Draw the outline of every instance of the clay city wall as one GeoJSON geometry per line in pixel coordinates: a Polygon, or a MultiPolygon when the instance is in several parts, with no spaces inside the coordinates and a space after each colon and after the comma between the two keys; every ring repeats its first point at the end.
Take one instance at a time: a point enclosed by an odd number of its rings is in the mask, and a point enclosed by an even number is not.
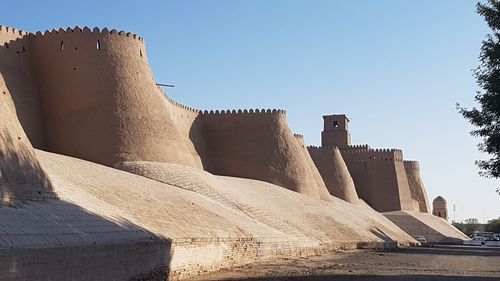
{"type": "Polygon", "coordinates": [[[404,160],[403,162],[408,179],[408,182],[410,189],[412,199],[418,203],[418,210],[423,213],[430,213],[430,208],[427,194],[420,172],[420,166],[418,161],[414,161],[404,160]]]}
{"type": "Polygon", "coordinates": [[[145,160],[171,162],[200,167],[201,162],[185,133],[180,131],[180,125],[184,120],[176,117],[175,109],[166,100],[156,85],[147,61],[144,40],[137,35],[104,28],[103,30],[76,27],[29,35],[35,74],[39,87],[45,122],[45,137],[48,150],[107,165],[122,161],[145,160]]]}
{"type": "Polygon", "coordinates": [[[308,146],[308,151],[316,167],[319,171],[331,195],[351,203],[358,204],[359,200],[353,180],[338,148],[332,147],[322,147],[308,146]]]}
{"type": "Polygon", "coordinates": [[[19,118],[34,146],[38,148],[110,166],[122,161],[148,161],[180,164],[207,170],[216,174],[237,176],[268,181],[317,198],[329,199],[328,192],[305,147],[301,147],[288,127],[284,110],[200,111],[175,102],[157,86],[147,61],[146,50],[143,38],[134,34],[115,30],[82,28],[76,27],[35,33],[14,32],[3,37],[19,41],[20,47],[9,46],[9,59],[13,62],[3,67],[7,73],[9,65],[19,65],[19,55],[25,56],[26,73],[16,82],[14,78],[19,71],[12,71],[10,85],[21,85],[27,81],[29,88],[12,87],[12,96],[35,97],[29,102],[20,102],[16,106],[25,118],[19,118]]]}
{"type": "Polygon", "coordinates": [[[255,179],[273,183],[312,197],[328,200],[330,196],[322,179],[314,165],[304,145],[299,142],[287,125],[286,112],[282,110],[252,110],[224,111],[203,111],[199,118],[201,125],[203,138],[206,144],[206,157],[210,161],[204,169],[215,174],[255,179]]]}
{"type": "Polygon", "coordinates": [[[29,139],[34,146],[41,148],[45,147],[45,141],[43,135],[44,123],[43,125],[42,111],[37,87],[32,72],[32,64],[30,55],[29,40],[26,32],[4,26],[0,26],[0,73],[3,79],[3,83],[0,87],[0,93],[5,92],[10,95],[15,105],[16,110],[16,114],[24,129],[29,139]]]}
{"type": "Polygon", "coordinates": [[[16,205],[23,202],[32,200],[39,201],[49,198],[56,198],[55,194],[53,193],[52,184],[49,177],[40,165],[34,153],[34,151],[23,129],[16,116],[16,109],[12,98],[10,92],[6,90],[5,81],[2,74],[0,72],[0,205],[16,205]]]}
{"type": "Polygon", "coordinates": [[[358,149],[340,149],[343,158],[354,181],[358,195],[362,199],[379,212],[383,212],[399,210],[414,210],[417,206],[417,202],[412,199],[407,177],[403,162],[403,154],[401,150],[397,149],[368,149],[360,148],[358,149]]]}

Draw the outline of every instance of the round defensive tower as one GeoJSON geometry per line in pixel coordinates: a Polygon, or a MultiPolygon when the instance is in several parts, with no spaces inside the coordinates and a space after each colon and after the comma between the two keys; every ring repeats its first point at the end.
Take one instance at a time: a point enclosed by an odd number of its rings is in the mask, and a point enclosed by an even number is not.
{"type": "Polygon", "coordinates": [[[355,204],[359,203],[359,199],[355,187],[353,180],[338,148],[328,147],[308,147],[309,153],[321,175],[330,194],[347,202],[355,204]]]}
{"type": "Polygon", "coordinates": [[[139,160],[177,163],[201,168],[201,161],[188,135],[180,133],[178,123],[191,122],[194,117],[189,116],[185,121],[158,89],[147,61],[145,44],[142,38],[134,34],[104,28],[103,30],[76,27],[31,35],[30,45],[36,77],[39,85],[44,112],[46,141],[48,150],[111,166],[118,162],[139,160]]]}
{"type": "Polygon", "coordinates": [[[203,137],[207,146],[205,158],[211,159],[205,170],[218,175],[240,177],[260,180],[272,183],[311,197],[327,200],[332,199],[325,186],[306,149],[302,139],[298,136],[293,134],[288,125],[286,115],[283,110],[240,110],[231,112],[227,111],[205,112],[201,115],[203,137]]]}
{"type": "Polygon", "coordinates": [[[437,196],[433,201],[433,215],[437,216],[446,220],[448,220],[448,214],[447,205],[447,201],[441,196],[437,196]]]}
{"type": "Polygon", "coordinates": [[[418,161],[406,161],[406,159],[403,163],[408,180],[408,182],[412,199],[416,201],[418,205],[418,211],[425,213],[429,213],[429,206],[427,194],[421,175],[420,170],[420,166],[418,161]]]}

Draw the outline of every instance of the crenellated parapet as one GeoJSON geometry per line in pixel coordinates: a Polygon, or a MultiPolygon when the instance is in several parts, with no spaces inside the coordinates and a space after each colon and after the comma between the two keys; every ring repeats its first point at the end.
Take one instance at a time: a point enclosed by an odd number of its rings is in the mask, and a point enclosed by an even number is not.
{"type": "Polygon", "coordinates": [[[241,114],[250,114],[248,115],[255,114],[279,114],[286,115],[286,110],[276,109],[240,109],[236,110],[232,109],[234,110],[205,110],[201,111],[200,109],[200,114],[207,115],[220,115],[241,114]]]}
{"type": "Polygon", "coordinates": [[[5,34],[11,33],[13,36],[17,37],[21,37],[29,34],[29,33],[22,30],[21,30],[14,28],[6,26],[0,25],[0,33],[5,34]]]}
{"type": "Polygon", "coordinates": [[[97,26],[92,29],[86,26],[82,28],[75,26],[74,28],[68,27],[66,29],[62,28],[43,31],[38,31],[34,33],[24,33],[28,36],[37,40],[41,40],[49,38],[52,36],[56,36],[73,35],[73,34],[80,35],[91,35],[103,37],[106,36],[111,35],[129,38],[136,40],[140,42],[144,43],[144,38],[136,34],[130,32],[122,31],[124,30],[119,31],[115,29],[110,30],[106,27],[101,30],[97,26]]]}
{"type": "Polygon", "coordinates": [[[410,169],[420,170],[420,168],[419,161],[409,160],[405,160],[403,161],[405,168],[410,169]]]}
{"type": "Polygon", "coordinates": [[[5,26],[0,25],[0,50],[3,52],[9,52],[13,54],[24,54],[27,49],[27,36],[29,33],[21,30],[5,26]]]}
{"type": "Polygon", "coordinates": [[[177,107],[188,111],[200,113],[198,114],[203,115],[221,115],[238,114],[242,115],[243,114],[281,114],[286,115],[286,111],[281,109],[242,109],[234,110],[236,109],[218,110],[203,110],[190,107],[176,101],[169,96],[161,87],[162,86],[157,86],[158,88],[163,94],[168,101],[173,105],[177,107]]]}
{"type": "Polygon", "coordinates": [[[178,108],[188,111],[198,113],[202,113],[202,110],[201,110],[187,106],[176,101],[169,96],[161,87],[162,86],[156,85],[160,92],[161,91],[168,102],[178,108]]]}
{"type": "Polygon", "coordinates": [[[382,161],[388,161],[403,162],[403,155],[402,150],[396,149],[377,149],[365,148],[340,149],[345,161],[365,161],[369,160],[382,161]]]}

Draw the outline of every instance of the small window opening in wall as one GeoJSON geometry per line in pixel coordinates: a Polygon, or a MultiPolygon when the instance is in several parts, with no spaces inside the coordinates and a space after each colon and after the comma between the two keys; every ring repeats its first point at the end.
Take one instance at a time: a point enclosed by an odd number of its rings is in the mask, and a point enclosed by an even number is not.
{"type": "Polygon", "coordinates": [[[61,41],[60,46],[60,50],[64,50],[64,41],[61,41]]]}
{"type": "Polygon", "coordinates": [[[78,50],[78,47],[75,47],[75,50],[78,50]]]}
{"type": "Polygon", "coordinates": [[[6,43],[4,45],[5,48],[9,49],[9,45],[10,44],[6,43]]]}
{"type": "Polygon", "coordinates": [[[27,51],[26,50],[25,46],[22,46],[22,51],[23,53],[27,51]]]}
{"type": "Polygon", "coordinates": [[[143,57],[142,50],[141,48],[140,51],[140,57],[143,57]]]}
{"type": "Polygon", "coordinates": [[[2,91],[3,95],[6,95],[7,94],[6,91],[2,91]]]}
{"type": "Polygon", "coordinates": [[[76,68],[76,67],[74,67],[73,69],[75,72],[76,68]]]}
{"type": "Polygon", "coordinates": [[[336,129],[337,128],[339,127],[338,122],[339,121],[333,121],[333,125],[336,129]]]}
{"type": "Polygon", "coordinates": [[[98,40],[97,39],[96,48],[97,50],[101,49],[100,41],[98,40]]]}

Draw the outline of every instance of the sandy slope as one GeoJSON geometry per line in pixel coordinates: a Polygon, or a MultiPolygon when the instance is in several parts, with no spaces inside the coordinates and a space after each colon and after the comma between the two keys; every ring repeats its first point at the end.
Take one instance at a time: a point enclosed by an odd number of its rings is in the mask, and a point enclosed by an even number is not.
{"type": "Polygon", "coordinates": [[[94,280],[127,280],[131,278],[151,280],[161,279],[166,274],[180,278],[260,260],[309,255],[340,248],[393,246],[395,241],[407,246],[413,239],[380,214],[363,205],[355,205],[333,198],[332,202],[312,198],[269,183],[247,179],[216,176],[195,168],[147,162],[124,163],[122,167],[152,177],[157,180],[78,159],[36,150],[36,155],[44,169],[52,179],[54,191],[60,199],[29,203],[15,208],[0,208],[0,280],[84,280],[90,278],[94,280]],[[91,272],[92,276],[81,275],[81,272],[91,272]]]}
{"type": "Polygon", "coordinates": [[[461,240],[468,239],[467,236],[443,219],[428,213],[424,213],[413,211],[397,211],[384,213],[386,217],[412,236],[414,237],[419,236],[425,236],[428,242],[455,243],[461,243],[461,240]]]}

